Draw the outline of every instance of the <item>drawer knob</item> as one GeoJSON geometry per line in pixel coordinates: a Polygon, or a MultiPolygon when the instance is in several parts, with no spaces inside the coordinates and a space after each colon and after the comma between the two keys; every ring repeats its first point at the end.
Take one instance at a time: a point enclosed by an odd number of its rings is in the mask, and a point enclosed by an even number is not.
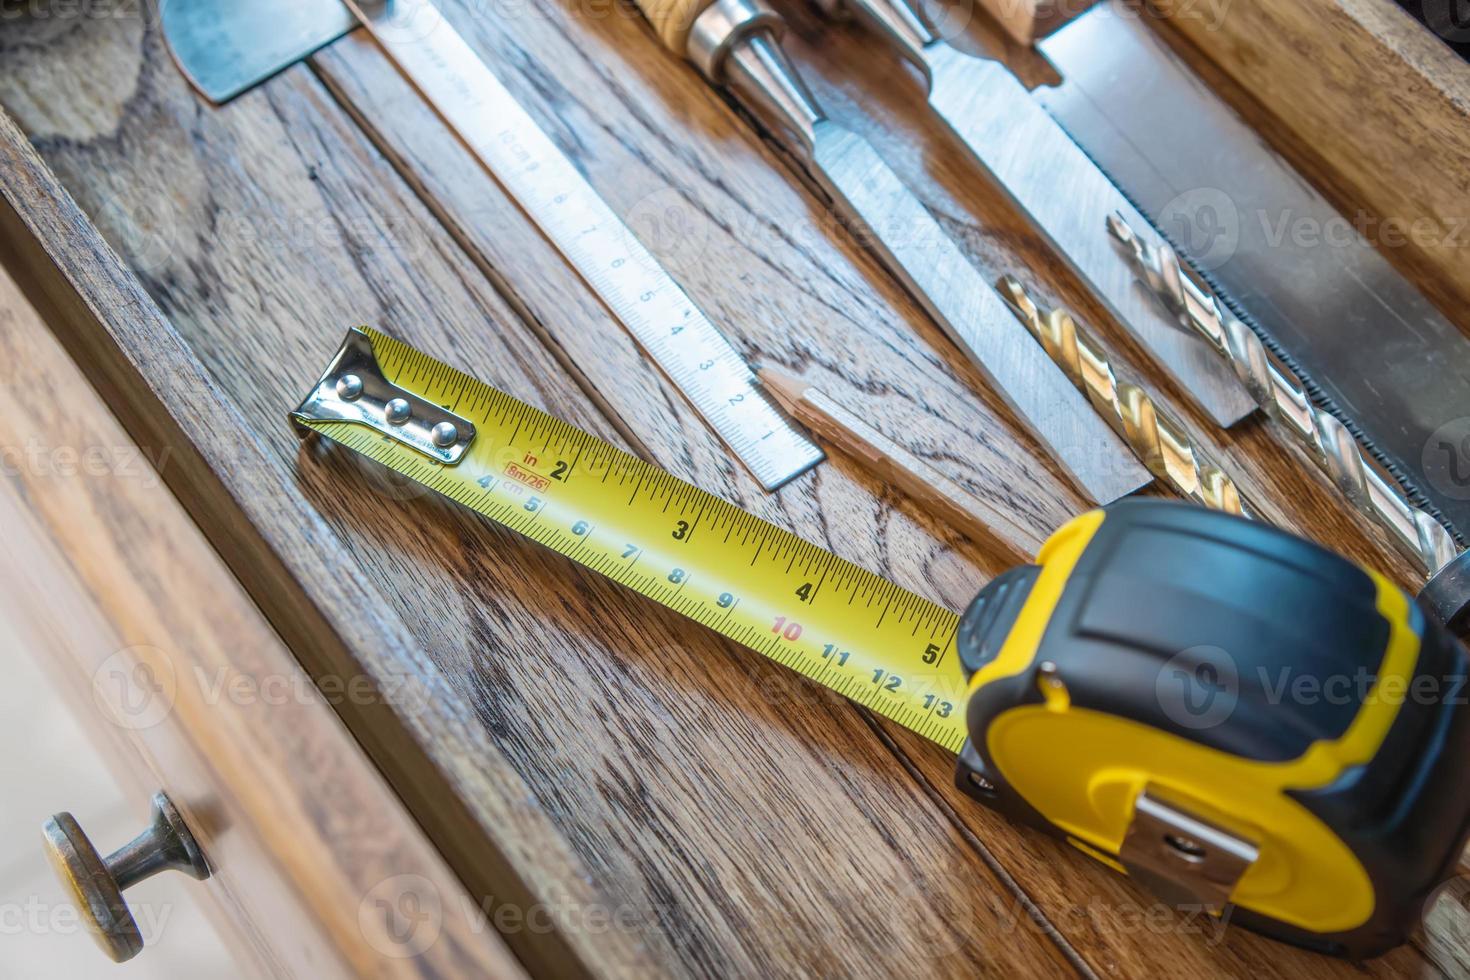
{"type": "Polygon", "coordinates": [[[205,857],[177,808],[165,793],[159,792],[153,797],[151,825],[130,842],[104,859],[69,812],[54,815],[43,825],[47,854],[70,893],[83,921],[103,950],[116,962],[128,961],[144,948],[137,922],[123,899],[122,892],[137,883],[163,871],[178,870],[202,881],[211,875],[205,857]]]}

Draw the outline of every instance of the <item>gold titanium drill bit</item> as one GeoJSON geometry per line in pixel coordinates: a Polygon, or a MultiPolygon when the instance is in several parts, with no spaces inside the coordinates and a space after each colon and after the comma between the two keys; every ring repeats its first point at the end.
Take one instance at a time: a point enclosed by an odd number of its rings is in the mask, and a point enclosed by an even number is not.
{"type": "Polygon", "coordinates": [[[1100,344],[1066,310],[1056,309],[1044,314],[1018,280],[1007,275],[999,282],[999,290],[1015,314],[1091,404],[1134,451],[1151,473],[1178,493],[1209,508],[1251,518],[1257,516],[1243,498],[1233,479],[1196,446],[1181,422],[1161,407],[1138,385],[1118,380],[1100,344]]]}
{"type": "Polygon", "coordinates": [[[1351,504],[1387,531],[1395,546],[1430,578],[1461,553],[1451,534],[1429,514],[1411,504],[1375,467],[1341,421],[1313,405],[1303,387],[1284,366],[1275,362],[1252,330],[1221,306],[1217,298],[1183,272],[1178,255],[1166,244],[1153,248],[1139,238],[1121,215],[1112,215],[1107,229],[1124,248],[1141,280],[1185,326],[1205,338],[1230,364],[1257,403],[1304,447],[1351,504]]]}

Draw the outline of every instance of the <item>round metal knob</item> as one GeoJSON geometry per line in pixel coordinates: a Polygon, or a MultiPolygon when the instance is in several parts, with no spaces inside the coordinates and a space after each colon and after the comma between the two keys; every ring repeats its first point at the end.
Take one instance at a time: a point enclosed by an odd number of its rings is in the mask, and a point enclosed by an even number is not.
{"type": "Polygon", "coordinates": [[[211,875],[205,857],[178,810],[165,793],[159,792],[152,799],[152,824],[128,844],[103,859],[71,814],[65,812],[54,815],[43,825],[47,854],[73,899],[83,921],[103,950],[116,962],[128,961],[144,947],[139,927],[121,894],[129,887],[163,871],[178,870],[202,881],[211,875]]]}

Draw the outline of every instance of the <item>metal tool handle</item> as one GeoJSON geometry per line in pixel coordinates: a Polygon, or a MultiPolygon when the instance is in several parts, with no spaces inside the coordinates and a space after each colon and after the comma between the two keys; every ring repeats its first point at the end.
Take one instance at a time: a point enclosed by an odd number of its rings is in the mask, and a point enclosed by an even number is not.
{"type": "Polygon", "coordinates": [[[827,16],[851,15],[928,75],[928,67],[924,53],[926,48],[940,40],[918,5],[907,0],[812,0],[815,6],[827,16]]]}
{"type": "Polygon", "coordinates": [[[785,133],[794,150],[810,150],[814,140],[813,128],[827,117],[780,48],[779,39],[785,29],[785,21],[761,0],[637,0],[639,6],[666,45],[693,63],[711,83],[731,89],[747,107],[777,131],[785,133]]]}

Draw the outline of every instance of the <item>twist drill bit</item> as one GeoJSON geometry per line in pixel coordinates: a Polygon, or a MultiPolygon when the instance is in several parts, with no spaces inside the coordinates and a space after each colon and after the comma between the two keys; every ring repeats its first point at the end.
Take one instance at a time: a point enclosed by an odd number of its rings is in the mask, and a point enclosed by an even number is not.
{"type": "Polygon", "coordinates": [[[1083,392],[1094,408],[1127,443],[1152,474],[1181,495],[1207,507],[1246,517],[1256,517],[1242,496],[1234,480],[1195,445],[1181,421],[1155,403],[1149,394],[1138,385],[1118,380],[1110,362],[1098,341],[1087,333],[1066,310],[1056,309],[1044,314],[1018,280],[1007,275],[999,283],[1000,292],[1018,318],[1074,384],[1083,392]]]}
{"type": "Polygon", "coordinates": [[[1108,218],[1108,230],[1122,246],[1144,284],[1184,326],[1205,338],[1227,361],[1260,407],[1281,425],[1303,446],[1351,504],[1387,531],[1394,545],[1430,578],[1460,554],[1452,535],[1430,515],[1412,505],[1376,468],[1341,421],[1313,405],[1302,385],[1282,366],[1274,361],[1254,332],[1221,305],[1217,298],[1184,272],[1177,253],[1166,244],[1154,247],[1139,238],[1121,214],[1108,218]]]}

